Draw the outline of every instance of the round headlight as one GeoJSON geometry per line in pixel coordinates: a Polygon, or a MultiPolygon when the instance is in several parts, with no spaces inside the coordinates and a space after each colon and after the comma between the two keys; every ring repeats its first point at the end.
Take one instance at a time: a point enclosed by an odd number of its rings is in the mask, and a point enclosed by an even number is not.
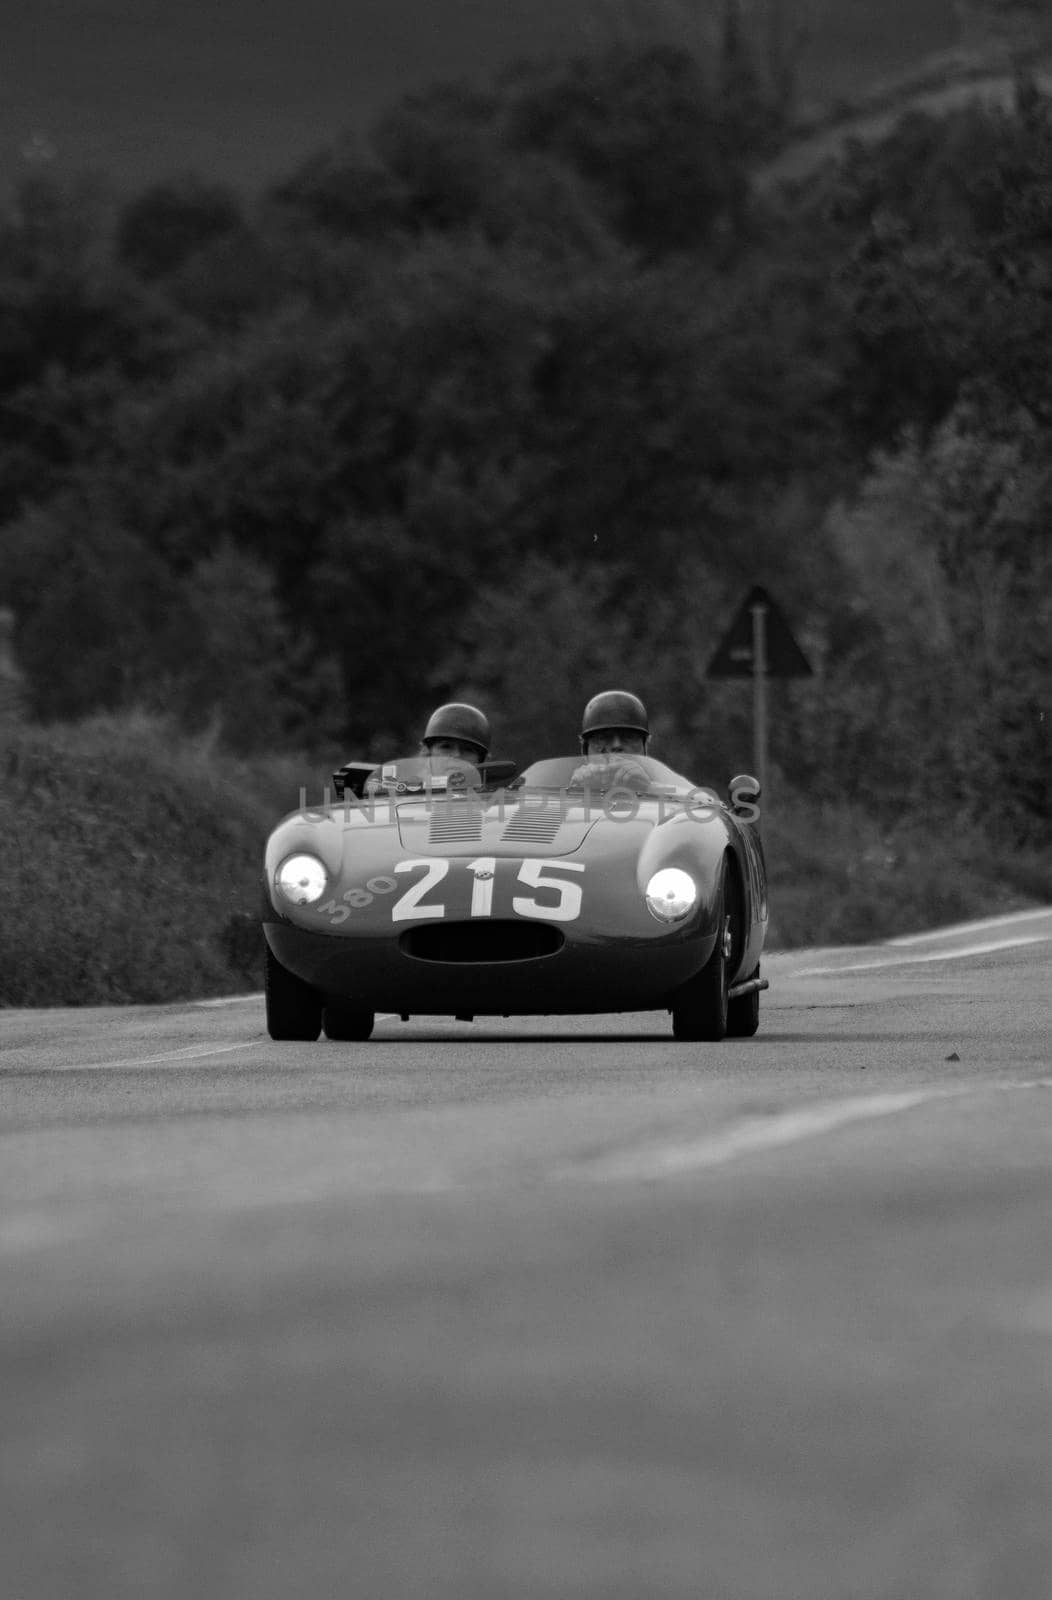
{"type": "Polygon", "coordinates": [[[308,905],[317,902],[324,894],[327,884],[327,876],[324,864],[316,857],[305,853],[287,857],[279,867],[276,874],[276,885],[286,899],[297,905],[308,905]]]}
{"type": "Polygon", "coordinates": [[[646,903],[651,913],[660,920],[670,923],[680,921],[690,914],[698,900],[698,888],[692,877],[681,868],[669,867],[660,870],[651,877],[646,887],[645,894],[646,903]]]}

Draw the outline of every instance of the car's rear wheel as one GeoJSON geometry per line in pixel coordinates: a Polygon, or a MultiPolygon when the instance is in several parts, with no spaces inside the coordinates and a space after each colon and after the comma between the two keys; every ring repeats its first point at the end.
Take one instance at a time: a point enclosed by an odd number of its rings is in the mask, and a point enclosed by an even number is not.
{"type": "Polygon", "coordinates": [[[322,1003],[320,995],[300,978],[281,965],[268,947],[266,953],[265,980],[265,995],[267,1026],[270,1037],[276,1040],[312,1041],[318,1039],[321,1030],[322,1014],[322,1003]]]}
{"type": "Polygon", "coordinates": [[[706,965],[675,993],[671,1007],[674,1038],[681,1041],[720,1041],[726,1036],[728,1025],[729,997],[729,962],[733,946],[733,934],[724,883],[721,882],[718,917],[718,933],[714,949],[706,965]]]}
{"type": "Polygon", "coordinates": [[[322,1016],[322,1024],[325,1034],[330,1040],[345,1041],[365,1041],[370,1037],[374,1024],[374,1012],[356,1011],[334,1005],[325,1005],[322,1016]]]}
{"type": "MultiPolygon", "coordinates": [[[[728,1009],[727,1034],[733,1037],[751,1037],[758,1031],[760,1012],[760,991],[757,989],[745,995],[730,999],[728,1009]]],[[[760,976],[760,969],[758,964],[750,976],[751,980],[758,980],[760,976]]]]}

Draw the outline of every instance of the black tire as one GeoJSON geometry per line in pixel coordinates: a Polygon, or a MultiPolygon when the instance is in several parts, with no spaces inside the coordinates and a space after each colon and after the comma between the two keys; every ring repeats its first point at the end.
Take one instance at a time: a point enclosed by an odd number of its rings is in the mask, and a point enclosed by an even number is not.
{"type": "Polygon", "coordinates": [[[275,1040],[315,1041],[321,1032],[322,1004],[320,995],[306,983],[281,965],[268,947],[266,953],[265,978],[265,991],[267,1026],[270,1037],[275,1040]]]}
{"type": "Polygon", "coordinates": [[[733,941],[730,917],[726,910],[725,883],[721,883],[717,924],[718,930],[716,944],[706,965],[676,992],[671,1005],[674,1039],[681,1041],[720,1041],[726,1036],[728,1024],[729,959],[733,941]]]}
{"type": "Polygon", "coordinates": [[[322,1024],[325,1034],[330,1040],[345,1041],[365,1041],[370,1037],[374,1024],[374,1012],[355,1011],[340,1007],[328,1005],[323,1009],[322,1024]]]}
{"type": "MultiPolygon", "coordinates": [[[[758,1030],[760,1014],[760,991],[757,989],[748,994],[729,1000],[727,1030],[728,1036],[741,1038],[752,1037],[758,1030]]],[[[760,969],[758,964],[750,977],[757,980],[760,975],[760,969]]]]}

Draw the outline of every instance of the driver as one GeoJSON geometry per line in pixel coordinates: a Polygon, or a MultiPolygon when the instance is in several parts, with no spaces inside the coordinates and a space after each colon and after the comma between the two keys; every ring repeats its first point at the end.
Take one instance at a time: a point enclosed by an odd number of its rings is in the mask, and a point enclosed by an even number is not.
{"type": "Polygon", "coordinates": [[[444,757],[465,762],[477,767],[486,759],[490,744],[490,728],[488,720],[481,710],[467,703],[455,702],[442,705],[433,712],[426,726],[419,753],[435,757],[444,757]]]}
{"type": "Polygon", "coordinates": [[[646,754],[649,737],[649,721],[645,706],[637,696],[626,691],[614,690],[597,694],[587,704],[584,710],[580,735],[581,751],[587,756],[615,754],[646,754]]]}
{"type": "Polygon", "coordinates": [[[571,781],[575,785],[587,785],[589,779],[601,779],[605,785],[612,779],[618,783],[642,770],[630,759],[620,762],[616,758],[646,755],[649,738],[649,718],[643,702],[634,694],[621,690],[608,690],[595,695],[584,708],[580,733],[581,752],[587,760],[575,770],[571,781]]]}

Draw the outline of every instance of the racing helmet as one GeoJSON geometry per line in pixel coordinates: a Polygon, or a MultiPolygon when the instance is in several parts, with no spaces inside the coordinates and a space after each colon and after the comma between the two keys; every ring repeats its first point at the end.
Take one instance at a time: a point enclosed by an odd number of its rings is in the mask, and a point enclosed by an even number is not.
{"type": "Polygon", "coordinates": [[[454,702],[442,705],[433,712],[424,731],[423,742],[428,747],[433,740],[441,738],[455,739],[472,745],[479,750],[479,760],[484,760],[488,752],[491,737],[488,719],[478,708],[466,703],[454,702]]]}
{"type": "Polygon", "coordinates": [[[645,706],[637,696],[626,691],[615,690],[601,692],[590,699],[584,710],[580,735],[582,750],[588,737],[611,728],[622,728],[640,733],[646,741],[649,737],[649,721],[645,706]]]}

